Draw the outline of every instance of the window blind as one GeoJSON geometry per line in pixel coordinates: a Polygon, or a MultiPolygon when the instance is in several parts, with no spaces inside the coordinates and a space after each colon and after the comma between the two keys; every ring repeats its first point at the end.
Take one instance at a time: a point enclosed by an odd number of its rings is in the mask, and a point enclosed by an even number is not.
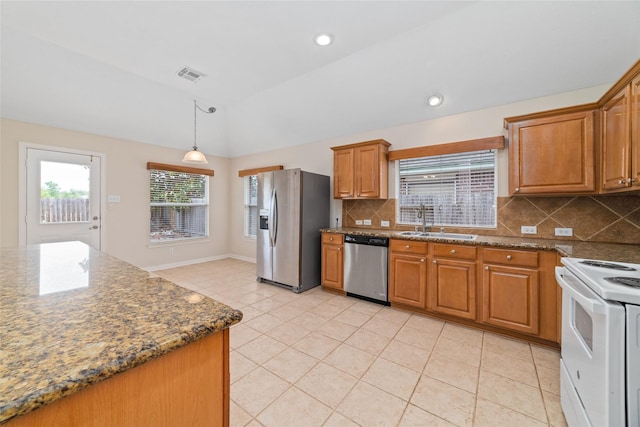
{"type": "Polygon", "coordinates": [[[245,182],[245,235],[251,237],[255,237],[257,233],[258,212],[257,203],[258,186],[257,175],[244,176],[245,182]]]}
{"type": "Polygon", "coordinates": [[[495,180],[496,156],[494,149],[472,152],[460,153],[399,160],[399,215],[398,222],[402,224],[421,224],[423,220],[418,218],[419,206],[423,203],[427,208],[427,224],[434,224],[442,226],[485,227],[496,227],[496,184],[495,180]]]}
{"type": "Polygon", "coordinates": [[[205,175],[156,169],[150,169],[150,242],[157,242],[169,240],[188,239],[206,237],[208,233],[208,177],[205,175]]]}

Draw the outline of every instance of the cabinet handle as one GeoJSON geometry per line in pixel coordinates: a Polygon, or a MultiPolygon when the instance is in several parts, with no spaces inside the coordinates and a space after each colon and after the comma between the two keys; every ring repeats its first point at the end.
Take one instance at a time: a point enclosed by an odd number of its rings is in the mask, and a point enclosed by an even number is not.
{"type": "Polygon", "coordinates": [[[408,249],[410,248],[410,245],[406,245],[405,248],[408,249]]]}
{"type": "Polygon", "coordinates": [[[335,239],[332,237],[331,236],[329,240],[332,241],[335,239]]]}
{"type": "Polygon", "coordinates": [[[507,255],[506,258],[509,262],[510,261],[512,260],[512,256],[511,255],[507,255]]]}
{"type": "Polygon", "coordinates": [[[433,264],[437,264],[437,260],[434,259],[432,262],[433,264]]]}
{"type": "Polygon", "coordinates": [[[515,189],[514,191],[517,193],[520,192],[520,188],[518,187],[516,188],[515,189]]]}
{"type": "Polygon", "coordinates": [[[425,260],[426,259],[422,258],[421,257],[420,262],[425,262],[425,260]]]}
{"type": "Polygon", "coordinates": [[[487,271],[489,271],[489,266],[485,266],[484,269],[487,271]]]}
{"type": "Polygon", "coordinates": [[[632,178],[628,178],[627,181],[630,185],[631,184],[635,183],[636,180],[632,178]]]}
{"type": "Polygon", "coordinates": [[[338,248],[337,251],[341,251],[342,248],[338,248]]]}
{"type": "Polygon", "coordinates": [[[624,185],[626,183],[625,180],[620,180],[619,179],[618,184],[624,185]]]}
{"type": "Polygon", "coordinates": [[[449,252],[452,254],[456,254],[456,250],[454,249],[453,249],[449,252]]]}

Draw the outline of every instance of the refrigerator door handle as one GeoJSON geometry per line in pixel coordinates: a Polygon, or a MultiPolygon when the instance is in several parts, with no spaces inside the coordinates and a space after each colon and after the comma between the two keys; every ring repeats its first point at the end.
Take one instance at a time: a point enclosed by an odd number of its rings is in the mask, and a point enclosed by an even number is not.
{"type": "Polygon", "coordinates": [[[271,246],[273,247],[276,245],[278,228],[278,211],[277,194],[275,190],[272,195],[272,200],[270,212],[272,217],[270,221],[271,223],[270,232],[271,246]]]}

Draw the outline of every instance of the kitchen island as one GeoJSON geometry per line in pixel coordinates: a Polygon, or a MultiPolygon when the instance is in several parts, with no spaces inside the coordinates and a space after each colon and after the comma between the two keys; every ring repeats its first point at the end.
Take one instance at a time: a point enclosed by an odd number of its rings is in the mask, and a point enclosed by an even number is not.
{"type": "Polygon", "coordinates": [[[205,426],[229,425],[229,327],[242,319],[242,312],[158,277],[150,277],[149,273],[79,242],[67,242],[29,246],[25,248],[1,248],[0,253],[0,423],[8,427],[27,426],[112,426],[116,425],[155,426],[205,426]]]}

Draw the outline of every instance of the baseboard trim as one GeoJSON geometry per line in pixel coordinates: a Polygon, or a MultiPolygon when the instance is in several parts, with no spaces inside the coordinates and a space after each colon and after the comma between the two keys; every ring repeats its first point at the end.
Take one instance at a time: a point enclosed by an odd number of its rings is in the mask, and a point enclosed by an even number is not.
{"type": "Polygon", "coordinates": [[[256,259],[233,254],[224,254],[217,256],[202,258],[187,260],[179,262],[172,263],[153,266],[142,268],[145,270],[151,272],[166,269],[179,267],[197,264],[205,262],[220,260],[228,258],[238,259],[239,260],[254,263],[256,263],[256,259]]]}

